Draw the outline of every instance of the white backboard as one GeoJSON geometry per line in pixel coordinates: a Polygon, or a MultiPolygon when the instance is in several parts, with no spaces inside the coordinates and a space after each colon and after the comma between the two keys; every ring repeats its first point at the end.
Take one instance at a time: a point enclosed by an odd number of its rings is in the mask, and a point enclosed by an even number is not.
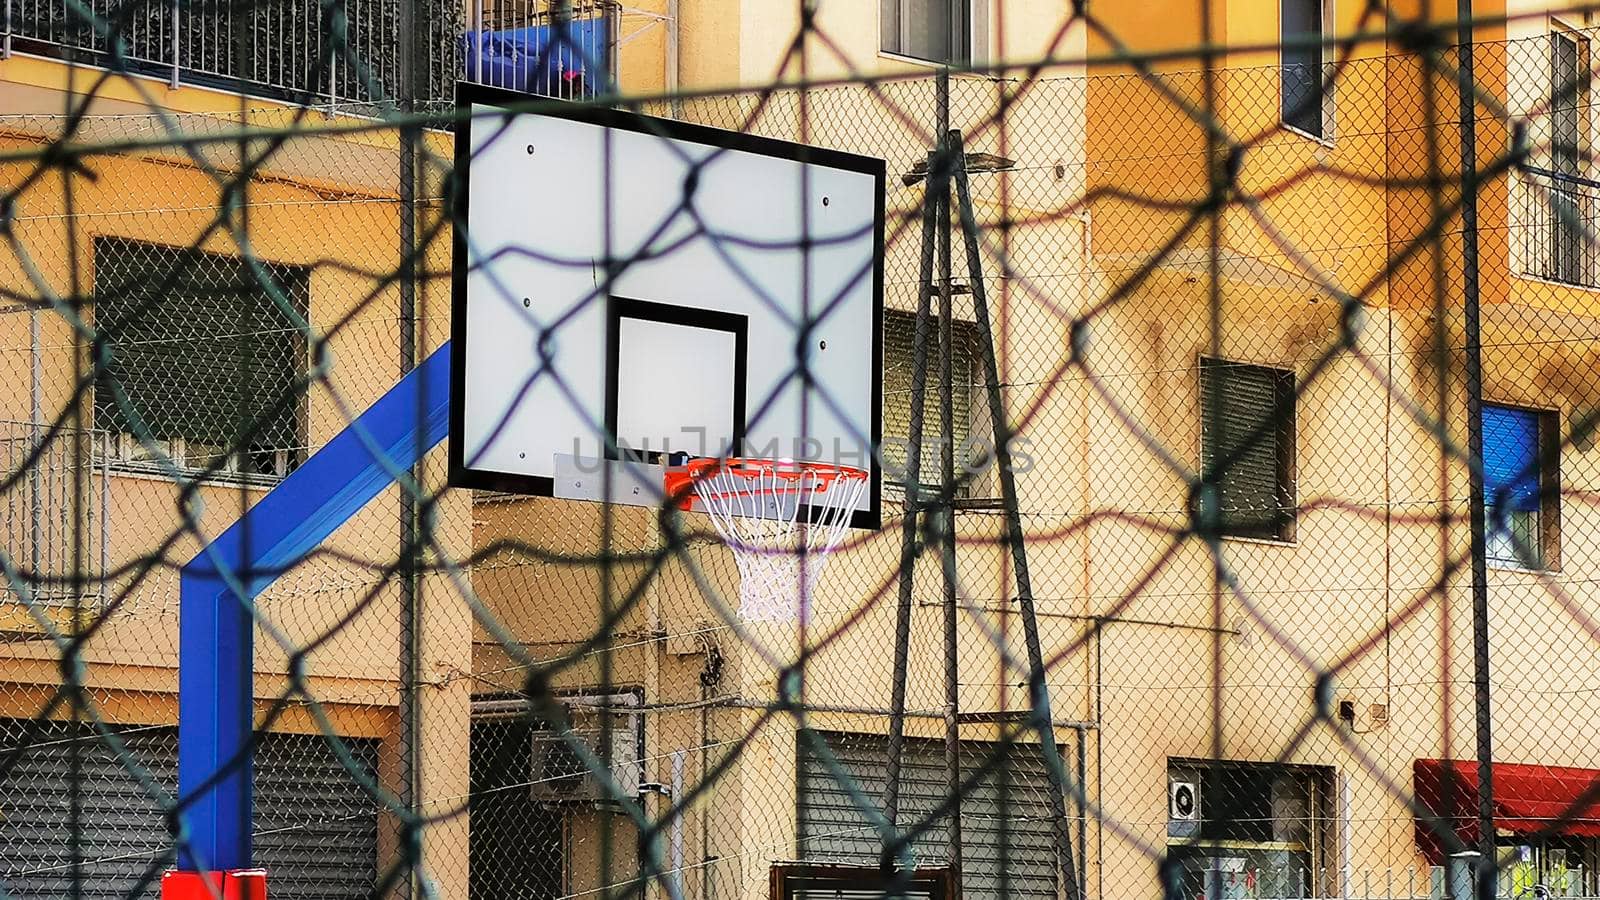
{"type": "Polygon", "coordinates": [[[860,528],[878,525],[884,168],[881,160],[610,110],[561,106],[520,95],[463,85],[457,101],[473,115],[458,131],[452,374],[451,477],[460,486],[599,500],[600,468],[611,468],[612,502],[660,503],[660,493],[641,499],[639,485],[661,479],[651,471],[616,474],[616,466],[653,469],[661,452],[822,460],[870,469],[872,481],[852,520],[860,528]],[[799,376],[802,351],[813,378],[809,388],[799,376]],[[801,325],[808,316],[815,321],[802,342],[801,325]],[[519,103],[539,112],[510,112],[519,103]]]}

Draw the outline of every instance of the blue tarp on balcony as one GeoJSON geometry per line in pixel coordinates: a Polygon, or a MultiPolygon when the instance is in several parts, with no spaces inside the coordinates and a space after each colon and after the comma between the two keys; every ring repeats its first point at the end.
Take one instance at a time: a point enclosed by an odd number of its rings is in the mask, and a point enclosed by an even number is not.
{"type": "Polygon", "coordinates": [[[559,38],[554,24],[496,31],[468,32],[464,35],[466,79],[484,84],[553,97],[577,99],[605,92],[610,68],[608,57],[611,45],[607,18],[596,17],[572,20],[567,27],[565,38],[559,38]]]}

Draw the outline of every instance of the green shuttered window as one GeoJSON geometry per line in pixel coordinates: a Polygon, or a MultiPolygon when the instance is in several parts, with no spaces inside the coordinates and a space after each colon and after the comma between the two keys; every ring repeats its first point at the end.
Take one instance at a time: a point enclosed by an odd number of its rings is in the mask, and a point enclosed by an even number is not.
{"type": "Polygon", "coordinates": [[[1204,471],[1219,489],[1221,534],[1277,540],[1291,540],[1296,499],[1294,480],[1295,389],[1292,371],[1206,358],[1200,362],[1201,407],[1201,463],[1204,471]]]}
{"type": "MultiPolygon", "coordinates": [[[[905,484],[910,431],[915,329],[915,316],[903,313],[886,311],[884,322],[884,399],[882,460],[886,482],[905,484]]],[[[969,442],[972,430],[972,405],[976,376],[976,328],[971,322],[951,321],[952,414],[956,475],[960,479],[973,450],[969,442]]],[[[941,433],[942,427],[939,374],[938,319],[928,318],[927,348],[919,480],[926,494],[936,494],[942,477],[941,433]]],[[[964,488],[957,495],[971,493],[964,488]]]]}
{"type": "Polygon", "coordinates": [[[303,395],[295,383],[305,370],[305,342],[294,321],[304,318],[309,305],[310,269],[265,263],[255,270],[242,258],[114,238],[100,238],[94,244],[94,323],[100,340],[96,350],[109,360],[96,379],[94,402],[96,427],[118,435],[114,457],[123,463],[156,465],[157,450],[183,468],[249,476],[282,476],[304,456],[303,395]],[[268,283],[282,296],[275,300],[268,283]]]}

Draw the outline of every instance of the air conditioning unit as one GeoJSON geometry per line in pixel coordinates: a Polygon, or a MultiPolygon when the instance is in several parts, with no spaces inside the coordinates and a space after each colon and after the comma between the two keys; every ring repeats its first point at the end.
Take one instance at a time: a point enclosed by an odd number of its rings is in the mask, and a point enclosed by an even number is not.
{"type": "Polygon", "coordinates": [[[1200,796],[1198,783],[1182,781],[1170,781],[1169,786],[1169,818],[1174,821],[1189,822],[1198,821],[1200,814],[1200,796]]]}
{"type": "Polygon", "coordinates": [[[547,728],[533,732],[531,752],[530,789],[534,800],[544,803],[615,803],[619,795],[631,799],[637,797],[641,780],[642,718],[638,709],[638,695],[626,694],[570,698],[563,704],[571,732],[547,728]],[[608,760],[615,791],[584,761],[574,745],[580,745],[596,758],[608,760]],[[610,711],[609,735],[603,734],[601,710],[610,711]],[[601,752],[602,735],[609,737],[609,755],[601,752]]]}

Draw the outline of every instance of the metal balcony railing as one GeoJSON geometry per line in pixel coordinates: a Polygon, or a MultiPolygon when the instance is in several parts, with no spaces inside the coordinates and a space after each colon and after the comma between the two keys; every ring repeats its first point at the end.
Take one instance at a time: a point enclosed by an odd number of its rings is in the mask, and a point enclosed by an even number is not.
{"type": "Polygon", "coordinates": [[[621,5],[613,2],[572,2],[570,20],[563,26],[558,23],[547,0],[468,0],[463,44],[465,81],[568,99],[579,99],[609,92],[616,79],[615,51],[619,32],[621,5]]]}
{"type": "Polygon", "coordinates": [[[1597,228],[1600,224],[1600,182],[1539,168],[1526,168],[1518,174],[1512,201],[1512,239],[1519,274],[1586,287],[1600,287],[1600,256],[1596,247],[1597,228]]]}
{"type": "Polygon", "coordinates": [[[320,0],[255,0],[247,4],[161,0],[143,5],[109,0],[0,0],[0,58],[19,52],[61,58],[165,79],[174,87],[188,84],[235,90],[300,103],[378,108],[400,96],[403,78],[399,32],[406,22],[423,30],[421,68],[411,83],[426,86],[417,101],[439,103],[451,100],[455,81],[463,79],[566,98],[596,95],[613,83],[620,4],[593,0],[572,3],[569,27],[558,29],[552,0],[349,0],[333,5],[320,0]],[[409,3],[409,20],[401,14],[409,3]]]}
{"type": "Polygon", "coordinates": [[[110,535],[110,480],[104,447],[111,437],[100,432],[50,428],[26,422],[0,421],[0,543],[18,577],[0,577],[0,603],[16,602],[24,587],[38,604],[68,605],[76,598],[88,602],[105,599],[110,535]]]}

